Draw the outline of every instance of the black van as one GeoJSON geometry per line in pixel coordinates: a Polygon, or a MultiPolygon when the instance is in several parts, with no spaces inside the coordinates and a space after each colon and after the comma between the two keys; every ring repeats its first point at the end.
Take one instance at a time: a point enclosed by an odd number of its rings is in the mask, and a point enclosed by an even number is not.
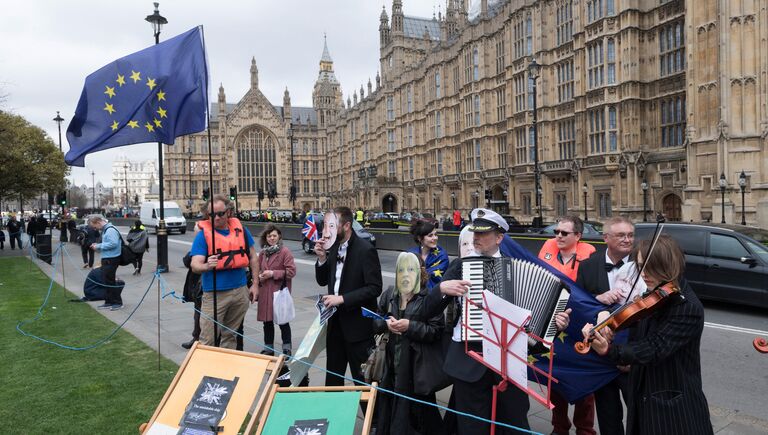
{"type": "MultiPolygon", "coordinates": [[[[686,278],[700,298],[768,308],[768,239],[768,231],[757,228],[733,225],[666,223],[662,232],[674,238],[685,253],[686,261],[686,278]]],[[[652,235],[656,224],[646,223],[637,223],[635,240],[649,239],[652,235]]]]}

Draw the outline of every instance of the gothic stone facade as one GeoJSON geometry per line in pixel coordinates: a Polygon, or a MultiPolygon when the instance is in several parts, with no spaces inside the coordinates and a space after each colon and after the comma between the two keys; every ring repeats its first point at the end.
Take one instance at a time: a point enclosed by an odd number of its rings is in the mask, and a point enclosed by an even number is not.
{"type": "MultiPolygon", "coordinates": [[[[547,221],[570,212],[598,220],[622,213],[642,221],[644,209],[663,213],[671,220],[720,221],[724,207],[726,222],[741,221],[741,193],[737,177],[744,170],[746,222],[768,228],[768,160],[765,153],[768,136],[768,0],[558,0],[481,2],[480,15],[469,21],[465,1],[447,0],[445,15],[426,19],[404,16],[402,0],[393,0],[390,18],[384,10],[379,18],[381,76],[343,101],[325,49],[311,108],[291,108],[287,90],[282,107],[270,105],[259,91],[252,67],[252,88],[237,105],[227,105],[221,88],[213,130],[216,143],[227,144],[214,155],[215,178],[240,187],[241,208],[257,209],[248,179],[257,184],[275,179],[279,196],[273,206],[290,209],[288,195],[291,177],[298,189],[296,207],[359,206],[373,210],[447,213],[455,207],[463,211],[486,204],[528,222],[539,213],[535,188],[536,156],[539,163],[542,213],[547,221]],[[249,146],[264,147],[265,139],[243,139],[260,130],[274,148],[274,172],[261,171],[247,160],[249,146]],[[530,80],[529,66],[534,58],[541,67],[537,81],[530,80]],[[290,169],[289,131],[294,140],[294,172],[290,169]],[[725,175],[725,207],[718,180],[725,175]]],[[[181,147],[167,147],[167,159],[185,159],[185,143],[201,135],[183,139],[181,147]]],[[[189,161],[204,173],[208,163],[194,164],[204,156],[198,148],[189,161]]],[[[182,181],[186,174],[168,172],[166,190],[175,176],[182,181]]],[[[193,171],[192,179],[208,179],[193,171]]]]}

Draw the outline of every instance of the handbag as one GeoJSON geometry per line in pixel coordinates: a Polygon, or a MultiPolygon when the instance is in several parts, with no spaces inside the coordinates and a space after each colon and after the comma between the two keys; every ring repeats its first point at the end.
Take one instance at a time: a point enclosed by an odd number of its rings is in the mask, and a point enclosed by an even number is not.
{"type": "Polygon", "coordinates": [[[136,255],[125,243],[120,232],[116,228],[112,227],[118,234],[120,239],[121,247],[121,253],[119,259],[119,266],[126,266],[134,263],[136,259],[136,255]]]}
{"type": "Polygon", "coordinates": [[[293,299],[289,289],[286,285],[285,276],[280,290],[273,293],[273,319],[275,324],[283,325],[292,321],[295,317],[295,308],[293,299]]]}
{"type": "Polygon", "coordinates": [[[361,366],[361,371],[367,383],[377,382],[381,383],[383,376],[386,363],[386,350],[389,339],[389,331],[375,336],[375,345],[367,360],[361,366]]]}

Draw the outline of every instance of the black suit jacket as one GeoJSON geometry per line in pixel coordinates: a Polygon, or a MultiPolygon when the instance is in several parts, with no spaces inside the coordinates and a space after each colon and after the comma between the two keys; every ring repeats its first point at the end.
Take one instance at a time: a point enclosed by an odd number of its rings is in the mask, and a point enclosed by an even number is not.
{"type": "Polygon", "coordinates": [[[669,305],[631,329],[629,342],[624,345],[614,345],[609,349],[608,358],[618,364],[631,366],[629,378],[629,399],[627,421],[627,434],[713,434],[707,402],[702,389],[700,354],[700,344],[704,323],[704,312],[701,303],[687,283],[681,282],[683,298],[671,301],[669,305]]]}
{"type": "Polygon", "coordinates": [[[587,259],[580,263],[577,275],[576,284],[586,291],[596,295],[604,293],[610,290],[608,278],[608,274],[605,269],[605,252],[595,252],[587,259]]]}
{"type": "MultiPolygon", "coordinates": [[[[377,298],[382,292],[382,280],[380,263],[376,249],[368,241],[358,238],[353,231],[347,249],[338,294],[344,297],[344,303],[338,307],[335,316],[340,323],[345,341],[350,342],[356,342],[372,338],[373,334],[372,319],[362,316],[361,306],[375,312],[377,308],[377,298]]],[[[317,285],[328,287],[328,294],[334,294],[335,281],[339,245],[337,241],[328,252],[326,262],[315,267],[317,285]]]]}

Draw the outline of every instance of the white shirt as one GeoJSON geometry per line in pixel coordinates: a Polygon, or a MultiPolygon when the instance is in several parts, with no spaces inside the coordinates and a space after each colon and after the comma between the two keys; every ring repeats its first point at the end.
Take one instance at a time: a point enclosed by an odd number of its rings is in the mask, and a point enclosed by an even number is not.
{"type": "MultiPolygon", "coordinates": [[[[615,287],[616,278],[619,272],[620,268],[615,268],[607,273],[608,277],[609,287],[610,290],[614,289],[615,287]]],[[[615,264],[609,257],[606,249],[605,256],[605,260],[606,264],[615,264]]],[[[629,262],[629,254],[621,260],[625,264],[629,262]]]]}
{"type": "MultiPolygon", "coordinates": [[[[456,342],[461,342],[462,331],[462,327],[464,315],[463,311],[464,307],[464,301],[462,296],[459,299],[460,306],[462,307],[461,317],[457,323],[454,327],[452,336],[452,340],[456,342]]],[[[466,258],[481,256],[482,255],[473,250],[466,258]]],[[[498,258],[502,257],[501,252],[497,251],[492,257],[494,258],[498,258]]]]}
{"type": "MultiPolygon", "coordinates": [[[[339,291],[341,279],[344,263],[337,262],[336,269],[334,288],[334,295],[339,295],[339,291]]],[[[349,241],[346,241],[339,247],[337,255],[337,259],[342,257],[346,257],[347,250],[349,241]]],[[[345,258],[345,263],[347,259],[345,258]]]]}

